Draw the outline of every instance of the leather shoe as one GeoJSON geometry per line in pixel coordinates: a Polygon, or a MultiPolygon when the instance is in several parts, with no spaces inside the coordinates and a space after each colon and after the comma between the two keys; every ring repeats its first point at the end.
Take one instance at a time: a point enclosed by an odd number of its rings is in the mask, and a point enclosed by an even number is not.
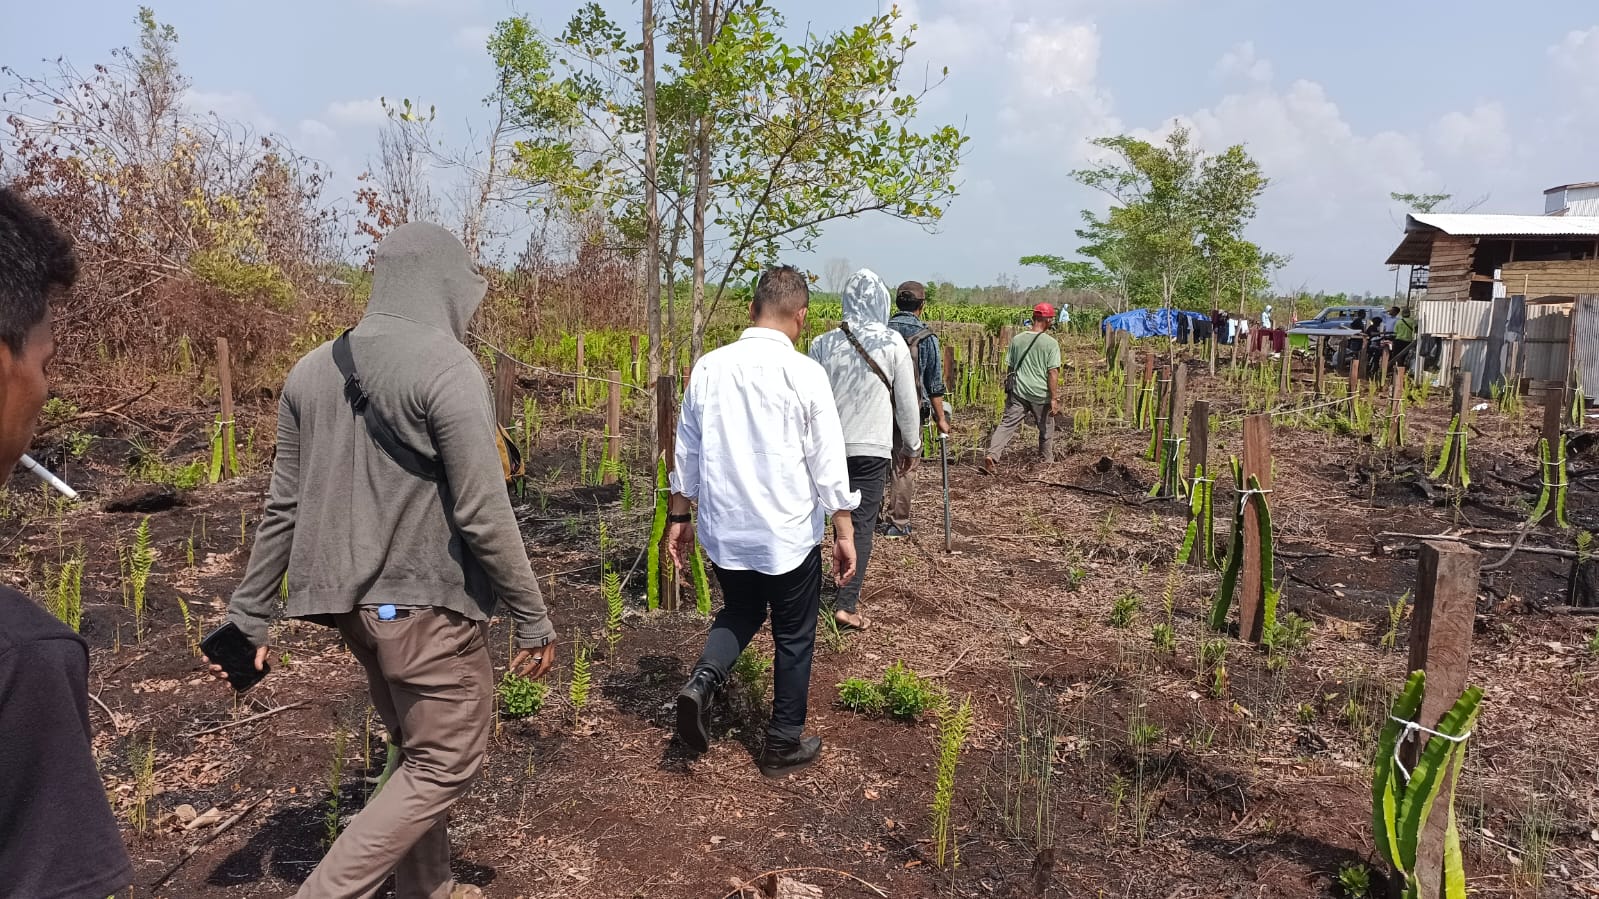
{"type": "Polygon", "coordinates": [[[816,736],[803,737],[797,742],[774,742],[770,737],[757,763],[762,773],[768,777],[775,777],[797,771],[818,760],[822,743],[821,738],[816,736]]]}
{"type": "Polygon", "coordinates": [[[696,669],[691,679],[678,693],[676,711],[676,734],[683,743],[696,752],[701,753],[708,751],[710,738],[709,734],[712,699],[718,686],[718,679],[713,671],[707,668],[696,669]]]}

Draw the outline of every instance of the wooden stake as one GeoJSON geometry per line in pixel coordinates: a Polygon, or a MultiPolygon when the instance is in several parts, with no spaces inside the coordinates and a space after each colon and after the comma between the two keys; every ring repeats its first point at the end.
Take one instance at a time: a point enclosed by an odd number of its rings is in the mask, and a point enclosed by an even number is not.
{"type": "MultiPolygon", "coordinates": [[[[945,343],[942,347],[942,378],[946,383],[946,389],[950,389],[948,385],[956,379],[956,365],[953,345],[945,343]]],[[[914,365],[917,360],[912,360],[914,365]]]]}
{"type": "Polygon", "coordinates": [[[1134,427],[1137,426],[1137,406],[1140,395],[1140,385],[1133,375],[1131,366],[1123,368],[1125,384],[1125,397],[1123,411],[1123,421],[1134,427]]]}
{"type": "MultiPolygon", "coordinates": [[[[1260,539],[1258,518],[1252,503],[1245,503],[1243,526],[1244,557],[1239,590],[1240,639],[1257,643],[1263,637],[1265,588],[1260,563],[1260,539]]],[[[1271,422],[1269,414],[1253,414],[1244,419],[1242,470],[1246,489],[1253,474],[1257,479],[1262,490],[1272,489],[1271,458],[1271,422]]]]}
{"type": "Polygon", "coordinates": [[[1322,337],[1315,341],[1314,349],[1316,357],[1315,371],[1313,392],[1316,399],[1324,397],[1324,380],[1326,356],[1326,338],[1322,337]]]}
{"type": "Polygon", "coordinates": [[[1290,394],[1292,371],[1292,347],[1285,342],[1281,358],[1280,382],[1279,387],[1281,393],[1286,396],[1290,394]]]}
{"type": "Polygon", "coordinates": [[[606,418],[607,447],[605,457],[612,463],[603,474],[602,483],[608,485],[618,483],[618,470],[621,460],[622,443],[621,426],[621,371],[612,369],[608,384],[608,396],[606,418]]]}
{"type": "Polygon", "coordinates": [[[217,373],[220,401],[220,411],[222,426],[223,473],[236,473],[238,468],[233,437],[236,433],[234,418],[234,402],[231,377],[231,363],[229,346],[227,338],[216,338],[217,373]]]}
{"type": "Polygon", "coordinates": [[[1348,397],[1349,407],[1352,415],[1355,403],[1361,392],[1361,377],[1362,373],[1361,356],[1365,353],[1362,348],[1362,352],[1351,359],[1348,383],[1348,397]]]}
{"type": "MultiPolygon", "coordinates": [[[[1210,469],[1208,461],[1208,439],[1209,407],[1207,401],[1197,400],[1192,404],[1188,424],[1189,455],[1188,476],[1192,488],[1198,488],[1193,482],[1200,467],[1204,468],[1205,477],[1211,480],[1214,487],[1215,474],[1210,469]]],[[[1190,565],[1207,569],[1211,562],[1209,557],[1212,534],[1196,533],[1195,551],[1190,554],[1190,565]]]]}
{"type": "Polygon", "coordinates": [[[1213,333],[1212,338],[1209,342],[1208,352],[1209,356],[1209,374],[1214,377],[1216,373],[1218,352],[1217,345],[1219,336],[1213,333]]]}
{"type": "Polygon", "coordinates": [[[1557,447],[1562,434],[1562,422],[1567,410],[1566,393],[1562,387],[1552,385],[1546,391],[1544,397],[1544,412],[1541,436],[1547,441],[1552,454],[1557,447]]]}
{"type": "Polygon", "coordinates": [[[1388,446],[1390,450],[1398,448],[1403,442],[1403,435],[1400,416],[1403,410],[1403,404],[1406,386],[1406,371],[1402,368],[1395,370],[1390,402],[1388,446]]]}
{"type": "Polygon", "coordinates": [[[640,338],[639,335],[633,333],[630,337],[630,383],[639,383],[640,338]]]}
{"type": "MultiPolygon", "coordinates": [[[[675,470],[675,438],[677,407],[677,392],[676,377],[665,373],[656,381],[657,419],[657,452],[663,460],[668,474],[675,470]]],[[[671,576],[671,563],[664,544],[665,537],[660,555],[662,568],[662,606],[669,611],[679,608],[679,578],[671,576]]],[[[655,471],[652,467],[650,474],[652,489],[655,483],[655,471]]]]}
{"type": "Polygon", "coordinates": [[[656,382],[657,424],[657,448],[658,458],[664,459],[667,471],[671,473],[675,468],[676,389],[676,377],[670,374],[662,374],[656,382]]]}
{"type": "Polygon", "coordinates": [[[1377,374],[1380,383],[1387,384],[1388,373],[1390,366],[1390,359],[1391,347],[1385,344],[1381,352],[1380,363],[1380,368],[1377,374]]]}
{"type": "MultiPolygon", "coordinates": [[[[1478,588],[1480,552],[1456,542],[1424,541],[1419,549],[1417,590],[1410,631],[1409,669],[1426,671],[1426,688],[1417,723],[1434,729],[1466,688],[1478,588]]],[[[1418,844],[1415,870],[1422,899],[1437,899],[1441,894],[1444,839],[1448,823],[1448,802],[1454,791],[1448,771],[1418,844]]],[[[1421,734],[1404,745],[1401,755],[1406,767],[1413,770],[1428,736],[1421,734]]]]}
{"type": "MultiPolygon", "coordinates": [[[[1154,460],[1157,470],[1161,470],[1165,454],[1164,440],[1168,425],[1168,397],[1171,381],[1168,377],[1159,377],[1155,382],[1155,397],[1152,426],[1153,434],[1154,460]]],[[[1161,375],[1166,375],[1167,371],[1162,371],[1161,375]]]]}
{"type": "Polygon", "coordinates": [[[495,357],[494,404],[496,422],[502,427],[509,428],[513,422],[514,396],[517,385],[516,362],[503,353],[497,352],[495,357]]]}
{"type": "Polygon", "coordinates": [[[580,332],[577,336],[576,340],[575,373],[579,376],[574,381],[574,396],[581,403],[584,396],[585,390],[584,378],[580,376],[586,375],[585,342],[585,334],[580,332]]]}

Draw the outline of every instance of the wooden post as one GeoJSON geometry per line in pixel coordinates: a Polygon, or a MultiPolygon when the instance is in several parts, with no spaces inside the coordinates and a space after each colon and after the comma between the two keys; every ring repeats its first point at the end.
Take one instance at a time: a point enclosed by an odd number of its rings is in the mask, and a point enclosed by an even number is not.
{"type": "Polygon", "coordinates": [[[1291,392],[1292,374],[1291,368],[1292,356],[1292,347],[1286,344],[1281,357],[1281,364],[1279,389],[1282,394],[1287,395],[1291,392]]]}
{"type": "Polygon", "coordinates": [[[1451,414],[1462,416],[1460,424],[1463,429],[1466,423],[1464,417],[1469,407],[1468,403],[1471,395],[1472,377],[1469,370],[1459,370],[1454,373],[1452,385],[1452,395],[1451,414]]]}
{"type": "Polygon", "coordinates": [[[1219,336],[1214,333],[1209,343],[1208,351],[1209,355],[1209,374],[1214,377],[1216,375],[1218,351],[1217,347],[1219,336]]]}
{"type": "MultiPolygon", "coordinates": [[[[1423,727],[1434,729],[1466,688],[1478,588],[1480,553],[1458,542],[1424,541],[1419,550],[1417,588],[1410,629],[1409,669],[1426,671],[1425,694],[1417,721],[1423,727]]],[[[1454,791],[1447,771],[1438,798],[1418,843],[1415,872],[1423,899],[1437,899],[1441,894],[1444,839],[1448,823],[1448,804],[1454,791]]],[[[1401,755],[1406,767],[1413,770],[1428,736],[1419,734],[1404,745],[1401,755]]]]}
{"type": "Polygon", "coordinates": [[[1239,334],[1237,328],[1233,326],[1233,339],[1231,343],[1231,349],[1230,366],[1236,368],[1238,364],[1239,346],[1243,339],[1239,334]]]}
{"type": "Polygon", "coordinates": [[[580,404],[585,396],[585,385],[583,377],[586,373],[585,356],[585,334],[581,332],[576,337],[575,372],[577,376],[574,381],[574,396],[580,404]]]}
{"type": "Polygon", "coordinates": [[[1544,413],[1541,436],[1547,441],[1552,455],[1558,446],[1557,441],[1562,437],[1562,423],[1566,410],[1566,391],[1558,386],[1551,385],[1546,391],[1544,397],[1544,413]]]}
{"type": "MultiPolygon", "coordinates": [[[[1207,401],[1197,400],[1192,404],[1188,424],[1189,455],[1188,476],[1191,489],[1197,489],[1195,478],[1200,476],[1199,472],[1203,468],[1203,476],[1214,485],[1215,477],[1208,464],[1208,439],[1209,407],[1207,401]]],[[[1190,565],[1207,569],[1211,563],[1210,554],[1212,534],[1197,533],[1194,551],[1190,553],[1190,565]]]]}
{"type": "MultiPolygon", "coordinates": [[[[942,378],[946,383],[946,390],[950,389],[949,385],[956,379],[956,367],[954,348],[952,344],[943,344],[942,349],[942,378]]],[[[916,360],[912,360],[914,365],[916,360]]]]}
{"type": "Polygon", "coordinates": [[[613,464],[603,473],[602,483],[608,485],[618,483],[617,470],[620,466],[622,445],[621,424],[621,371],[612,369],[608,384],[608,397],[606,413],[606,451],[605,458],[613,464]]]}
{"type": "Polygon", "coordinates": [[[1313,392],[1316,399],[1321,399],[1324,394],[1324,380],[1326,356],[1326,338],[1322,337],[1315,340],[1314,349],[1316,360],[1313,392]]]}
{"type": "MultiPolygon", "coordinates": [[[[1239,590],[1239,639],[1259,643],[1263,635],[1265,585],[1260,564],[1260,545],[1259,524],[1253,503],[1245,503],[1243,525],[1243,567],[1239,590]]],[[[1244,419],[1242,470],[1247,490],[1251,474],[1257,477],[1261,490],[1272,489],[1270,433],[1271,423],[1269,414],[1253,414],[1244,419]]]]}
{"type": "Polygon", "coordinates": [[[1401,417],[1406,386],[1406,369],[1400,368],[1395,371],[1390,402],[1388,446],[1391,450],[1397,448],[1403,444],[1403,431],[1401,427],[1401,417]]]}
{"type": "MultiPolygon", "coordinates": [[[[669,474],[675,469],[675,437],[677,406],[676,402],[677,392],[676,378],[670,374],[662,374],[656,382],[657,420],[657,451],[669,474]]],[[[670,575],[671,563],[662,538],[663,544],[660,555],[663,572],[661,605],[668,610],[676,610],[679,605],[679,579],[670,575]]],[[[650,473],[653,499],[656,473],[653,466],[650,473]]]]}
{"type": "Polygon", "coordinates": [[[508,428],[512,425],[514,416],[514,396],[517,385],[516,362],[504,353],[496,352],[494,376],[494,405],[496,421],[500,426],[508,428]]]}
{"type": "Polygon", "coordinates": [[[636,384],[639,382],[640,336],[633,333],[630,337],[630,383],[636,384]]]}
{"type": "Polygon", "coordinates": [[[1390,367],[1390,359],[1391,347],[1385,344],[1382,350],[1380,360],[1380,367],[1377,376],[1380,383],[1387,384],[1388,371],[1390,367]]]}
{"type": "Polygon", "coordinates": [[[1162,493],[1175,499],[1182,496],[1182,475],[1178,467],[1182,456],[1180,435],[1186,437],[1183,433],[1183,415],[1186,410],[1186,388],[1187,366],[1183,363],[1177,363],[1170,380],[1169,400],[1165,406],[1167,420],[1165,424],[1166,439],[1162,444],[1162,493]],[[1169,468],[1170,476],[1165,476],[1169,468]],[[1169,452],[1170,458],[1165,457],[1169,452]]]}
{"type": "MultiPolygon", "coordinates": [[[[1165,439],[1169,422],[1168,403],[1171,382],[1170,378],[1158,376],[1154,384],[1155,388],[1152,429],[1153,433],[1153,460],[1158,471],[1162,470],[1165,457],[1165,439]]],[[[1168,371],[1162,370],[1159,375],[1168,375],[1168,371]]]]}
{"type": "Polygon", "coordinates": [[[1355,402],[1361,391],[1361,382],[1362,368],[1360,355],[1364,354],[1364,349],[1361,354],[1354,357],[1350,360],[1350,366],[1348,384],[1348,393],[1349,407],[1352,413],[1355,402]]]}
{"type": "Polygon", "coordinates": [[[231,379],[231,362],[229,345],[227,339],[218,337],[216,341],[217,373],[220,401],[221,433],[224,473],[236,473],[238,469],[234,443],[234,437],[236,430],[234,419],[234,402],[231,379]]]}
{"type": "Polygon", "coordinates": [[[1138,401],[1140,397],[1140,384],[1133,376],[1131,367],[1124,367],[1125,393],[1123,412],[1123,421],[1135,427],[1137,426],[1137,419],[1138,401]]]}
{"type": "MultiPolygon", "coordinates": [[[[668,472],[675,470],[676,386],[676,377],[670,374],[662,374],[656,381],[657,425],[657,448],[658,458],[663,458],[668,472]]],[[[653,470],[651,474],[652,480],[654,476],[653,470]]]]}

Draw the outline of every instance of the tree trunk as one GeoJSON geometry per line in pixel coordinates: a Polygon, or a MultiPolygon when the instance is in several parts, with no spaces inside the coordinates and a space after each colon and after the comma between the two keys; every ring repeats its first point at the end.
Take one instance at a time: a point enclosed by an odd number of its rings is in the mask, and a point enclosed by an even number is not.
{"type": "MultiPolygon", "coordinates": [[[[692,248],[693,258],[691,356],[690,365],[694,364],[704,352],[706,267],[706,235],[710,180],[710,131],[714,110],[708,102],[698,117],[695,140],[695,189],[692,228],[692,248]]],[[[700,0],[701,51],[708,57],[714,34],[715,25],[711,0],[700,0]]]]}
{"type": "MultiPolygon", "coordinates": [[[[657,124],[653,0],[642,0],[643,84],[645,115],[644,203],[647,226],[645,276],[645,299],[647,319],[648,359],[648,385],[657,385],[661,370],[661,347],[662,339],[660,259],[660,217],[657,198],[657,124]]],[[[655,432],[655,405],[651,405],[651,433],[655,432]]]]}

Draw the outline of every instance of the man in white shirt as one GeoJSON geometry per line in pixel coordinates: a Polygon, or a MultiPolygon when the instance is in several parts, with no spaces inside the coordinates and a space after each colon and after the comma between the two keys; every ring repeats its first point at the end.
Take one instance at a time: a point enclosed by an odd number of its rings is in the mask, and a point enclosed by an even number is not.
{"type": "Polygon", "coordinates": [[[708,751],[711,699],[770,611],[775,649],[773,711],[759,768],[771,777],[809,765],[819,754],[821,739],[803,736],[822,580],[821,545],[828,513],[834,522],[833,570],[840,584],[852,580],[857,568],[851,514],[860,496],[850,490],[843,434],[827,375],[819,365],[793,348],[808,313],[809,289],[804,275],[789,265],[765,271],[756,284],[750,315],[752,324],[736,342],[707,354],[695,365],[679,416],[668,518],[670,553],[680,570],[686,570],[692,545],[690,504],[698,503],[698,535],[725,597],[690,680],[678,694],[676,733],[692,750],[708,751]]]}
{"type": "Polygon", "coordinates": [[[843,430],[850,488],[860,492],[860,504],[852,515],[858,571],[852,580],[838,580],[833,614],[838,626],[865,630],[869,623],[858,611],[858,601],[869,564],[874,534],[892,464],[904,475],[921,450],[919,403],[915,371],[908,346],[900,334],[888,326],[889,289],[875,273],[863,268],[849,278],[841,294],[841,326],[813,340],[808,353],[827,373],[843,430]]]}

